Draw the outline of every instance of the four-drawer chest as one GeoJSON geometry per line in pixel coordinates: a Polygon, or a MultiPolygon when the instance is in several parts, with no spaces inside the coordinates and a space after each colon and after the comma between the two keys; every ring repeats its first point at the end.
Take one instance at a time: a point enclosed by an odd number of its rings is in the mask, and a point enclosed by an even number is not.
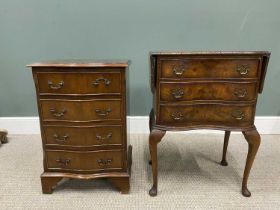
{"type": "Polygon", "coordinates": [[[123,193],[128,193],[130,187],[129,183],[132,147],[127,145],[126,124],[126,70],[128,67],[128,61],[102,61],[93,60],[89,61],[71,60],[66,61],[54,61],[35,63],[27,66],[32,67],[33,76],[36,88],[38,108],[40,119],[41,133],[43,145],[43,155],[44,171],[41,176],[41,180],[43,193],[51,193],[58,182],[63,178],[86,179],[107,178],[123,193]]]}
{"type": "Polygon", "coordinates": [[[153,177],[153,186],[149,192],[151,196],[157,195],[158,178],[157,163],[157,145],[161,140],[167,131],[178,131],[196,129],[216,129],[225,131],[222,165],[227,165],[226,154],[230,132],[233,131],[242,131],[248,143],[249,149],[242,184],[242,194],[247,197],[251,195],[247,187],[248,176],[260,143],[260,137],[254,125],[254,119],[258,94],[262,92],[263,88],[267,65],[269,60],[270,52],[258,51],[260,52],[165,52],[151,53],[150,57],[151,63],[151,87],[153,95],[153,108],[150,113],[150,130],[149,145],[151,158],[153,177]]]}

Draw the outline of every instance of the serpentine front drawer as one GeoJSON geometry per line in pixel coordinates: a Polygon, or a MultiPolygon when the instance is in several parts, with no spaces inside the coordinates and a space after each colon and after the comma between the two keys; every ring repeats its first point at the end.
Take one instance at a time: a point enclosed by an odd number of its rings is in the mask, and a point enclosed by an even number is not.
{"type": "Polygon", "coordinates": [[[158,64],[161,68],[161,78],[179,79],[182,78],[252,78],[257,79],[260,60],[247,58],[243,59],[238,59],[234,57],[215,58],[207,57],[206,56],[202,57],[197,56],[191,59],[178,56],[176,59],[172,58],[165,58],[159,59],[158,64]]]}
{"type": "Polygon", "coordinates": [[[85,149],[86,148],[100,146],[113,146],[111,145],[120,146],[123,144],[123,129],[121,125],[110,125],[88,126],[80,126],[58,125],[43,125],[43,132],[45,136],[46,146],[53,146],[68,147],[81,148],[85,149]]]}
{"type": "Polygon", "coordinates": [[[173,105],[161,105],[159,110],[160,114],[159,122],[160,124],[177,126],[187,126],[196,125],[200,126],[219,125],[237,127],[246,127],[253,125],[254,115],[254,105],[240,104],[236,105],[220,104],[214,104],[209,103],[205,104],[173,105]]]}
{"type": "Polygon", "coordinates": [[[122,120],[121,111],[121,100],[117,99],[95,100],[77,100],[49,99],[40,99],[42,110],[41,109],[42,114],[42,121],[71,121],[75,122],[85,121],[108,120],[122,120]]]}
{"type": "Polygon", "coordinates": [[[38,82],[40,93],[40,95],[80,95],[78,94],[85,95],[121,95],[121,73],[117,71],[117,72],[84,72],[76,73],[78,72],[73,72],[69,71],[56,73],[54,72],[44,72],[38,73],[38,82]],[[78,86],[77,84],[83,84],[78,86]]]}
{"type": "Polygon", "coordinates": [[[161,102],[193,101],[198,100],[224,101],[236,102],[245,101],[253,101],[256,99],[257,91],[257,82],[249,82],[237,81],[239,82],[231,81],[215,81],[208,80],[201,82],[202,81],[176,82],[160,82],[160,98],[161,102]]]}
{"type": "Polygon", "coordinates": [[[121,170],[123,162],[122,154],[122,150],[115,150],[93,151],[85,151],[81,152],[77,151],[72,151],[48,150],[46,151],[47,165],[48,169],[55,171],[54,170],[80,172],[78,171],[96,171],[117,170],[121,170]]]}

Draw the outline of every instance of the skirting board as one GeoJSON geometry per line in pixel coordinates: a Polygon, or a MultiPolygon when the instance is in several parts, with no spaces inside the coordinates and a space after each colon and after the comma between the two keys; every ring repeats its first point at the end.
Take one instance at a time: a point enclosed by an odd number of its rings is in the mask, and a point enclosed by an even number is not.
{"type": "MultiPolygon", "coordinates": [[[[40,130],[39,121],[38,117],[0,117],[0,128],[8,130],[9,134],[40,134],[40,130]]],[[[255,119],[255,124],[260,134],[280,134],[280,116],[257,116],[255,119]]],[[[127,116],[127,127],[128,133],[133,134],[139,133],[148,134],[149,132],[149,120],[148,116],[127,116]]],[[[222,131],[208,130],[195,130],[187,132],[196,133],[215,133],[222,134],[222,131]]]]}

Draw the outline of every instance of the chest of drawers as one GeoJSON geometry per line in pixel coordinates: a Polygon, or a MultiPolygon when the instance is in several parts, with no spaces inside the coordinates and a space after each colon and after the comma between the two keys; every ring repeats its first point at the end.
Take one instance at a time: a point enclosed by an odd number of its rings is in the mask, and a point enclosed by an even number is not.
{"type": "Polygon", "coordinates": [[[55,186],[62,178],[87,179],[107,178],[123,193],[128,193],[129,189],[129,183],[132,147],[127,145],[126,126],[126,81],[125,77],[129,62],[123,61],[70,61],[61,61],[34,63],[27,66],[32,67],[33,78],[35,83],[43,147],[43,154],[44,171],[41,177],[42,189],[43,193],[52,193],[55,186]]]}
{"type": "Polygon", "coordinates": [[[270,54],[269,52],[185,52],[180,53],[174,52],[167,53],[163,52],[151,53],[151,88],[153,95],[153,108],[150,114],[150,132],[149,143],[153,173],[153,185],[150,191],[151,196],[157,195],[157,145],[161,140],[167,131],[175,131],[195,129],[217,129],[225,131],[222,165],[227,165],[226,154],[229,137],[231,131],[242,131],[248,143],[249,147],[248,155],[244,172],[242,187],[242,195],[249,197],[251,194],[247,188],[247,182],[250,170],[260,143],[260,137],[254,125],[254,120],[258,93],[262,92],[267,66],[270,54]]]}

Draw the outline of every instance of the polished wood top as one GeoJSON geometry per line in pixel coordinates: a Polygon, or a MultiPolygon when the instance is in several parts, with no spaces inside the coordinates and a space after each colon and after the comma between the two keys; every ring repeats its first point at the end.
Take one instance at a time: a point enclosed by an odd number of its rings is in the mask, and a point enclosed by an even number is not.
{"type": "Polygon", "coordinates": [[[37,62],[27,65],[27,67],[126,67],[129,65],[129,61],[127,60],[78,60],[72,59],[70,60],[53,60],[47,61],[37,62]]]}
{"type": "Polygon", "coordinates": [[[268,51],[167,51],[153,52],[153,50],[150,54],[151,56],[158,55],[262,55],[269,56],[271,53],[268,51]]]}

